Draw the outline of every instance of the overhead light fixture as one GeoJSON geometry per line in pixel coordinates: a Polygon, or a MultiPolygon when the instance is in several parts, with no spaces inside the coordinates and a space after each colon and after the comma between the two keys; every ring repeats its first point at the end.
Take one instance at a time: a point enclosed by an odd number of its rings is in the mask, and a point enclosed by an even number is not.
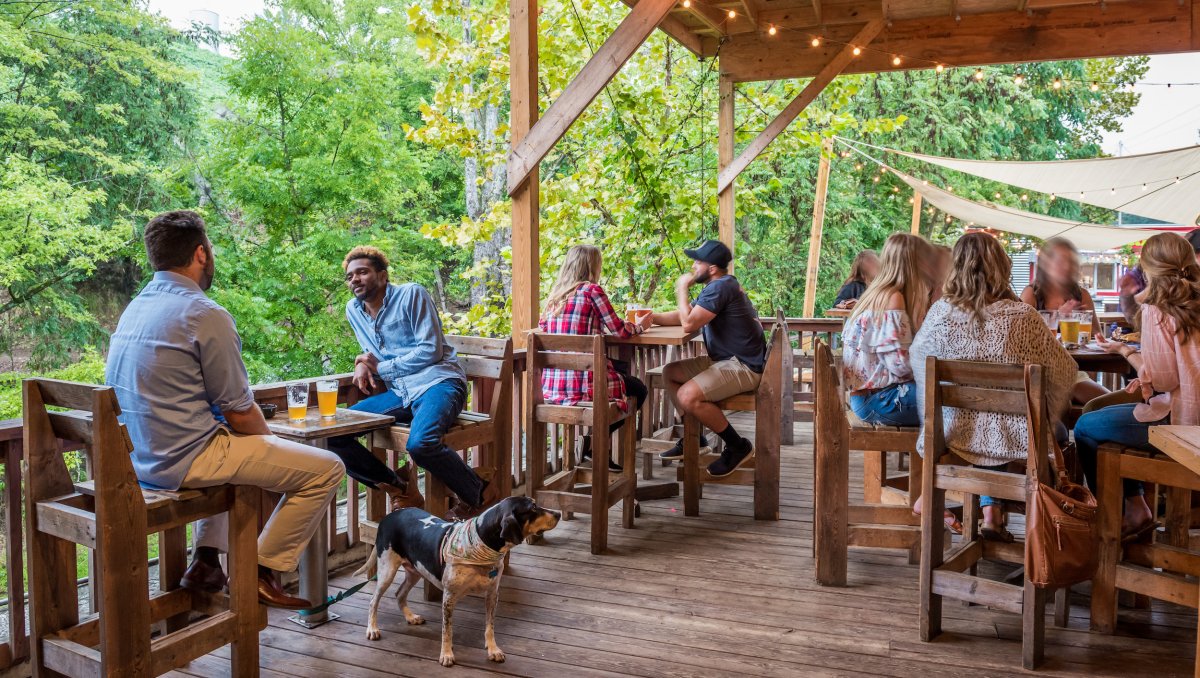
{"type": "Polygon", "coordinates": [[[892,64],[895,66],[899,66],[900,65],[902,61],[900,55],[895,55],[892,60],[892,64]]]}
{"type": "Polygon", "coordinates": [[[813,37],[811,41],[811,45],[814,47],[818,47],[821,45],[821,41],[820,37],[813,37]]]}
{"type": "Polygon", "coordinates": [[[777,29],[774,25],[770,25],[768,29],[768,34],[773,36],[777,33],[777,29]]]}
{"type": "Polygon", "coordinates": [[[861,47],[855,46],[852,51],[853,55],[857,56],[861,55],[862,51],[861,47]]]}

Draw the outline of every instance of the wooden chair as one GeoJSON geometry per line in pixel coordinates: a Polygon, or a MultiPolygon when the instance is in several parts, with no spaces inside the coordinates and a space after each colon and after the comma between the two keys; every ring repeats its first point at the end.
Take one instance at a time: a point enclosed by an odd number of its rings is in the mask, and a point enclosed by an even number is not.
{"type": "MultiPolygon", "coordinates": [[[[458,359],[471,385],[471,399],[455,424],[444,436],[443,443],[455,451],[464,452],[477,447],[480,451],[476,466],[482,477],[501,484],[501,496],[509,496],[512,490],[511,461],[512,437],[511,423],[512,401],[513,349],[511,338],[500,339],[447,335],[444,340],[458,352],[458,359]]],[[[398,455],[404,453],[410,433],[409,426],[396,424],[388,429],[375,432],[372,436],[371,446],[378,455],[392,450],[398,455]]],[[[450,493],[443,483],[427,472],[425,483],[426,510],[441,517],[448,510],[450,493]]]]}
{"type": "Polygon", "coordinates": [[[684,498],[685,516],[698,516],[703,482],[754,486],[754,517],[760,520],[779,520],[779,509],[781,426],[780,406],[783,352],[790,349],[787,340],[787,326],[780,313],[771,332],[765,366],[759,385],[755,392],[739,394],[716,403],[722,410],[754,412],[756,417],[754,456],[735,472],[723,478],[714,478],[700,468],[719,458],[716,454],[701,455],[699,448],[699,421],[691,416],[684,416],[683,446],[684,456],[682,467],[676,472],[684,484],[684,498]]]}
{"type": "Polygon", "coordinates": [[[24,381],[24,441],[27,457],[26,513],[31,590],[32,662],[34,675],[141,677],[166,673],[232,642],[232,676],[258,676],[258,634],[267,621],[257,597],[257,488],[230,485],[174,492],[143,490],[138,484],[129,455],[133,448],[127,432],[117,419],[120,412],[113,388],[42,379],[24,381]],[[229,511],[229,596],[198,596],[178,587],[186,557],[185,531],[187,523],[229,511]],[[80,621],[76,582],[76,545],[95,550],[96,616],[80,621]],[[73,483],[57,439],[83,442],[94,473],[93,482],[73,483]],[[147,536],[160,532],[160,576],[163,593],[145,598],[149,585],[147,536]],[[166,619],[166,632],[152,640],[151,623],[166,619]],[[211,616],[188,625],[190,611],[202,611],[211,616]],[[70,411],[49,411],[50,406],[70,411]]]}
{"type": "Polygon", "coordinates": [[[848,547],[910,549],[910,563],[918,556],[921,539],[919,518],[913,515],[912,507],[920,495],[921,459],[915,452],[920,428],[892,427],[868,424],[855,417],[851,419],[838,371],[829,344],[817,339],[815,348],[814,375],[817,410],[814,431],[815,471],[813,544],[817,582],[823,585],[846,586],[848,547]],[[849,504],[849,458],[851,450],[863,450],[865,457],[882,460],[883,450],[900,452],[910,458],[906,488],[912,488],[901,505],[882,503],[881,462],[873,472],[870,464],[864,463],[864,503],[849,504]]]}
{"type": "MultiPolygon", "coordinates": [[[[1025,541],[1010,543],[983,540],[977,523],[979,494],[1027,504],[1039,479],[1051,483],[1047,449],[1051,430],[1045,407],[1037,408],[1028,419],[1024,377],[1028,371],[1032,401],[1043,404],[1047,398],[1043,367],[945,360],[929,357],[926,364],[924,439],[925,461],[922,470],[923,509],[921,518],[920,613],[920,638],[927,643],[941,634],[942,597],[948,597],[1022,615],[1022,665],[1029,670],[1038,667],[1044,656],[1045,606],[1048,590],[1034,586],[1022,573],[1023,586],[975,576],[976,564],[985,559],[1025,565],[1025,541]],[[950,453],[944,442],[943,407],[1027,417],[1029,435],[1025,475],[944,463],[942,457],[950,453]],[[943,515],[947,491],[962,491],[964,498],[963,540],[949,554],[945,554],[943,515]]],[[[1065,614],[1058,614],[1055,621],[1065,624],[1065,614]]],[[[1065,612],[1065,595],[1058,599],[1065,612]]]]}
{"type": "MultiPolygon", "coordinates": [[[[1097,473],[1098,529],[1101,540],[1099,568],[1092,581],[1091,628],[1096,631],[1113,634],[1117,620],[1117,594],[1121,590],[1195,609],[1200,605],[1200,550],[1190,545],[1189,532],[1192,516],[1191,493],[1200,491],[1200,476],[1165,455],[1105,443],[1099,448],[1097,473]],[[1159,487],[1166,493],[1165,531],[1152,537],[1150,543],[1136,543],[1122,546],[1120,537],[1122,517],[1124,479],[1140,480],[1149,484],[1147,491],[1148,504],[1157,512],[1159,487]]],[[[1200,676],[1200,655],[1194,675],[1200,676]]],[[[1196,640],[1200,647],[1200,628],[1196,640]]]]}
{"type": "Polygon", "coordinates": [[[599,335],[561,335],[532,332],[529,336],[527,351],[527,390],[530,400],[526,413],[529,494],[542,506],[570,513],[587,513],[591,515],[591,553],[599,554],[606,550],[609,508],[618,502],[622,502],[622,523],[625,528],[633,528],[635,495],[637,484],[635,469],[635,406],[632,399],[627,399],[628,413],[622,412],[617,403],[607,402],[607,359],[604,338],[599,335]],[[593,372],[596,397],[605,399],[601,406],[586,402],[573,406],[545,404],[541,385],[544,369],[561,369],[593,372]],[[579,467],[568,450],[560,470],[547,478],[547,425],[592,428],[592,468],[579,467]],[[626,421],[618,433],[619,441],[618,450],[623,472],[610,481],[607,461],[610,457],[609,425],[617,421],[626,421]]]}

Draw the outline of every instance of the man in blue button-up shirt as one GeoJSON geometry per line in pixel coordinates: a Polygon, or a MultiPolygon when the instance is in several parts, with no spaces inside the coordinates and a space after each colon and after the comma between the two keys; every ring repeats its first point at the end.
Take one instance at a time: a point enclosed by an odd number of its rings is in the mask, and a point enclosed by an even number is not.
{"type": "MultiPolygon", "coordinates": [[[[215,260],[202,218],[194,212],[182,211],[158,215],[146,226],[144,240],[154,277],[124,311],[111,341],[105,380],[115,390],[133,446],[132,463],[142,485],[171,490],[230,484],[257,486],[285,495],[259,536],[259,599],[269,605],[301,609],[311,607],[308,601],[285,595],[274,572],[295,569],[300,553],[318,528],[345,470],[336,456],[322,450],[272,436],[253,396],[240,352],[241,343],[231,314],[204,294],[215,274],[215,260]]],[[[191,591],[218,592],[226,581],[217,554],[226,549],[227,514],[197,522],[194,559],[180,584],[191,591]]]]}
{"type": "MultiPolygon", "coordinates": [[[[354,296],[346,305],[346,317],[364,353],[356,358],[354,382],[365,394],[375,392],[378,378],[388,390],[358,402],[353,409],[390,415],[411,428],[406,450],[414,462],[439,479],[458,496],[460,502],[451,515],[461,519],[476,513],[495,499],[496,485],[481,479],[459,455],[441,442],[446,431],[454,425],[466,402],[466,376],[457,361],[455,350],[446,343],[435,305],[427,290],[415,282],[399,285],[388,283],[388,261],[383,252],[373,247],[355,247],[343,260],[347,284],[354,296]]],[[[394,485],[403,488],[408,484],[353,437],[331,438],[329,447],[342,458],[350,475],[361,482],[387,490],[394,485]]],[[[409,503],[417,504],[415,488],[408,488],[409,503]]]]}

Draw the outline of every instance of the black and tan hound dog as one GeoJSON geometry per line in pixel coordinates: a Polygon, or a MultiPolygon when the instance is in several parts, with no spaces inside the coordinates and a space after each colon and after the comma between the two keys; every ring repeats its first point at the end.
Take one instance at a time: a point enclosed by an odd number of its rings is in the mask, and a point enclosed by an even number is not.
{"type": "Polygon", "coordinates": [[[504,662],[505,656],[494,640],[494,617],[506,552],[527,538],[554,528],[560,519],[560,512],[541,508],[529,497],[511,497],[503,500],[477,517],[463,522],[447,522],[419,509],[405,508],[389,514],[379,523],[375,551],[355,574],[380,575],[369,611],[367,639],[377,640],[382,636],[376,618],[380,600],[400,570],[405,573],[397,594],[399,607],[410,625],[423,624],[424,619],[410,610],[406,598],[420,575],[443,591],[440,663],[444,666],[454,665],[452,615],[457,601],[464,595],[486,590],[485,637],[489,661],[504,662]]]}

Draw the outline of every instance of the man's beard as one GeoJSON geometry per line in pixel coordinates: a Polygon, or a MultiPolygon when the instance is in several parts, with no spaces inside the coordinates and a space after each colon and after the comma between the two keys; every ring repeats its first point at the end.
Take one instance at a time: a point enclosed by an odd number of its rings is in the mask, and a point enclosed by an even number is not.
{"type": "Polygon", "coordinates": [[[215,276],[215,265],[210,265],[205,268],[202,274],[201,283],[200,287],[204,292],[211,288],[213,280],[215,276]]]}
{"type": "Polygon", "coordinates": [[[703,284],[709,282],[712,276],[708,270],[704,270],[693,277],[693,280],[697,283],[703,284]]]}

